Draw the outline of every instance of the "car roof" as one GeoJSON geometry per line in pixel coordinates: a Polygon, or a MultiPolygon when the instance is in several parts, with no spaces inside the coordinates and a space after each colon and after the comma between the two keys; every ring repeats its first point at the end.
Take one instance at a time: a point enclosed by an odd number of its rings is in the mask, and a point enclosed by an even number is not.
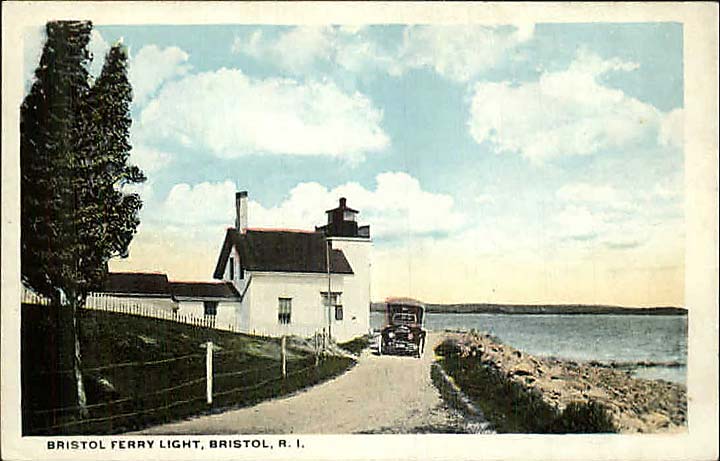
{"type": "Polygon", "coordinates": [[[425,308],[425,304],[418,300],[412,298],[402,297],[388,297],[385,301],[387,305],[402,305],[416,307],[425,308]]]}

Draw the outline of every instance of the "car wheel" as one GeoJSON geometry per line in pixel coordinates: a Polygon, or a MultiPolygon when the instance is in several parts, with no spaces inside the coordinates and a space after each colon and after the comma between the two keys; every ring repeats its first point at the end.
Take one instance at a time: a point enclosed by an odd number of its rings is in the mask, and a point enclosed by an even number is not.
{"type": "Polygon", "coordinates": [[[419,345],[418,343],[418,348],[416,356],[418,357],[416,358],[421,358],[424,351],[425,340],[424,339],[421,339],[419,345]]]}

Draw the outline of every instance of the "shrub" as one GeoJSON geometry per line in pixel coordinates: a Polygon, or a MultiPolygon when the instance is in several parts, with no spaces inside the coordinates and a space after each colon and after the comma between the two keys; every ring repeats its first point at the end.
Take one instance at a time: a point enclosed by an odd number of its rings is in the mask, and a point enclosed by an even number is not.
{"type": "Polygon", "coordinates": [[[462,357],[459,353],[460,349],[457,341],[450,340],[442,343],[436,348],[436,353],[443,357],[439,363],[468,397],[472,399],[499,433],[600,433],[617,431],[608,412],[604,406],[596,402],[574,402],[561,411],[544,400],[539,390],[529,388],[521,383],[511,380],[500,371],[482,364],[481,357],[462,357]]]}
{"type": "Polygon", "coordinates": [[[365,349],[369,346],[370,341],[368,335],[365,335],[344,343],[339,343],[338,346],[347,351],[353,354],[357,355],[361,353],[365,349]]]}
{"type": "Polygon", "coordinates": [[[446,357],[456,355],[460,353],[460,349],[459,345],[458,340],[451,338],[445,340],[435,348],[435,352],[437,356],[446,357]]]}
{"type": "Polygon", "coordinates": [[[610,414],[603,405],[594,401],[587,402],[571,402],[565,409],[560,417],[555,420],[552,432],[557,433],[608,433],[617,431],[610,414]]]}

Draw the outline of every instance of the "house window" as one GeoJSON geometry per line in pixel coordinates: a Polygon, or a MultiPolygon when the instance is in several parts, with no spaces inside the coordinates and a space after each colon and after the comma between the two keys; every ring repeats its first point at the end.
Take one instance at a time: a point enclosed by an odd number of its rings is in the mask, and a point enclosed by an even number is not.
{"type": "Polygon", "coordinates": [[[283,324],[290,324],[291,322],[292,298],[278,298],[278,323],[283,324]]]}
{"type": "Polygon", "coordinates": [[[342,293],[340,292],[331,292],[330,299],[330,303],[328,306],[328,296],[327,292],[321,292],[322,302],[325,309],[329,308],[334,308],[334,316],[337,321],[343,320],[343,309],[340,297],[342,293]]]}
{"type": "Polygon", "coordinates": [[[203,302],[204,308],[204,315],[209,316],[215,316],[217,313],[217,308],[218,302],[216,301],[205,301],[203,302]]]}
{"type": "Polygon", "coordinates": [[[234,280],[234,275],[235,277],[234,270],[235,268],[234,263],[234,259],[235,258],[231,257],[229,259],[229,276],[230,280],[234,280]]]}

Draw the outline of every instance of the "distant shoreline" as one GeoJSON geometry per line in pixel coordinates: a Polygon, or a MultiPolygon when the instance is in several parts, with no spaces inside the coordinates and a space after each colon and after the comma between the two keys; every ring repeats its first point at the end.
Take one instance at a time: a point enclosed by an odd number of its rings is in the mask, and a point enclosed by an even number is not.
{"type": "MultiPolygon", "coordinates": [[[[638,308],[598,305],[530,305],[469,303],[465,304],[437,304],[427,303],[425,312],[432,313],[463,314],[499,314],[522,315],[630,315],[666,315],[687,316],[688,309],[680,307],[660,307],[638,308]]],[[[371,303],[371,312],[385,312],[385,303],[371,303]]]]}

